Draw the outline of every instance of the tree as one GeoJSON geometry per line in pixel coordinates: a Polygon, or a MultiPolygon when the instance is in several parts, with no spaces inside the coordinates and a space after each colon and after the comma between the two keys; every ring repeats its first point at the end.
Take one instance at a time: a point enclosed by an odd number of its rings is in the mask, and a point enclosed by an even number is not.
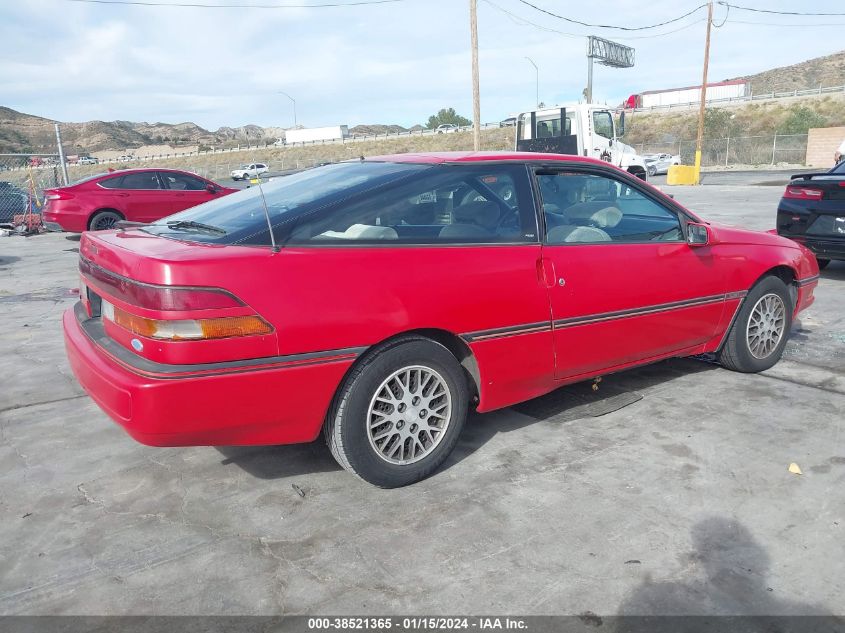
{"type": "Polygon", "coordinates": [[[430,116],[425,126],[429,129],[434,129],[443,124],[454,124],[458,126],[467,126],[471,125],[471,120],[457,114],[454,108],[443,108],[435,115],[430,116]]]}
{"type": "Polygon", "coordinates": [[[824,127],[827,125],[826,119],[817,112],[805,106],[799,106],[796,108],[792,109],[789,115],[779,127],[778,134],[807,134],[809,129],[813,128],[824,127]]]}

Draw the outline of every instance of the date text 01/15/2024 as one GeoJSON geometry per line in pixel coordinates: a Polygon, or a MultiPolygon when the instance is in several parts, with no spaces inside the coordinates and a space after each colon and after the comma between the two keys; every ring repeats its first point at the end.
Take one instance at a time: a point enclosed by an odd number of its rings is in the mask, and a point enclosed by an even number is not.
{"type": "Polygon", "coordinates": [[[479,617],[475,618],[457,617],[406,617],[402,618],[382,617],[347,617],[345,618],[308,618],[308,630],[389,630],[394,629],[402,631],[420,630],[425,631],[468,630],[474,629],[481,630],[523,630],[527,628],[525,620],[506,617],[479,617]]]}

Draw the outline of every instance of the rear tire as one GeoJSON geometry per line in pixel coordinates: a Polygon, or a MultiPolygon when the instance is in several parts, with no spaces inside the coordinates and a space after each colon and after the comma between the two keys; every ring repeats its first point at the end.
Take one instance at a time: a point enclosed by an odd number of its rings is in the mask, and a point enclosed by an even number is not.
{"type": "Polygon", "coordinates": [[[119,221],[125,219],[123,215],[116,211],[107,210],[103,211],[100,211],[94,214],[89,221],[88,230],[94,231],[101,230],[107,230],[113,228],[114,224],[119,221]]]}
{"type": "Polygon", "coordinates": [[[719,362],[725,367],[732,370],[747,373],[756,373],[770,368],[780,360],[787,341],[791,325],[793,306],[787,286],[778,277],[770,276],[765,278],[752,288],[746,297],[729,332],[725,343],[718,355],[719,362]]]}
{"type": "Polygon", "coordinates": [[[373,352],[358,365],[343,382],[330,409],[324,429],[324,436],[333,455],[342,467],[373,485],[385,488],[401,487],[421,480],[432,474],[452,452],[467,416],[469,393],[466,376],[456,359],[443,345],[422,337],[404,337],[373,352]]]}
{"type": "Polygon", "coordinates": [[[817,262],[819,270],[822,270],[826,268],[829,264],[831,260],[827,259],[817,258],[817,262]]]}

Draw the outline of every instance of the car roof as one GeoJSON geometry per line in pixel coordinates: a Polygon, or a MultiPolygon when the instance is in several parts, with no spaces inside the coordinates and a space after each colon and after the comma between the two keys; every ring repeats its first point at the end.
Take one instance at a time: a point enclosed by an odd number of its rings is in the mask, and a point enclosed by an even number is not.
{"type": "Polygon", "coordinates": [[[435,164],[473,162],[517,161],[534,162],[573,162],[599,165],[607,167],[609,163],[602,160],[574,155],[566,155],[551,153],[543,153],[512,151],[456,151],[452,152],[430,152],[383,155],[364,158],[368,161],[435,164]]]}
{"type": "Polygon", "coordinates": [[[101,177],[112,177],[118,175],[124,175],[134,173],[142,173],[154,171],[186,174],[203,178],[196,173],[186,170],[161,167],[147,167],[144,168],[115,169],[106,173],[101,175],[101,177]]]}

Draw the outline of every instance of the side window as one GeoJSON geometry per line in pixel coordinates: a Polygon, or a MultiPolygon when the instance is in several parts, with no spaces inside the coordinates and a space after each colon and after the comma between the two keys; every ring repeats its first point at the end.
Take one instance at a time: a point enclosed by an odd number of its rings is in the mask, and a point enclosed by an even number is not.
{"type": "Polygon", "coordinates": [[[160,184],[156,172],[141,172],[137,173],[124,174],[122,182],[119,188],[122,189],[147,190],[161,189],[160,184]]]}
{"type": "Polygon", "coordinates": [[[678,216],[673,212],[626,183],[606,176],[576,172],[540,173],[537,178],[542,197],[546,230],[546,240],[548,244],[665,242],[683,241],[684,237],[678,216]]]}
{"type": "Polygon", "coordinates": [[[295,227],[291,227],[287,242],[305,244],[364,242],[393,242],[410,244],[536,242],[536,223],[530,190],[524,167],[517,165],[495,165],[483,167],[443,165],[430,169],[410,182],[372,193],[357,201],[324,209],[299,219],[295,227]]]}
{"type": "Polygon", "coordinates": [[[98,186],[109,189],[117,189],[121,188],[121,182],[124,178],[122,176],[118,176],[99,181],[98,186]]]}
{"type": "Polygon", "coordinates": [[[200,179],[189,175],[170,172],[158,172],[165,184],[166,188],[173,190],[199,191],[206,189],[206,183],[200,179]]]}
{"type": "Polygon", "coordinates": [[[610,112],[606,111],[593,111],[593,123],[594,131],[599,135],[608,139],[613,138],[613,124],[610,112]]]}

